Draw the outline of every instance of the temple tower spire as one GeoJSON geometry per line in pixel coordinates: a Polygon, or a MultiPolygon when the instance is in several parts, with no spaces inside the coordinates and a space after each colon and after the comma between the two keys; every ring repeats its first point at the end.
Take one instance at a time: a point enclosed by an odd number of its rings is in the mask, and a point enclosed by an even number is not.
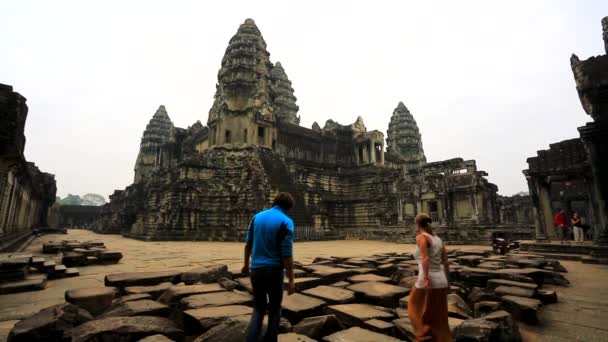
{"type": "Polygon", "coordinates": [[[269,59],[269,54],[266,48],[266,44],[258,28],[252,19],[247,19],[240,26],[237,32],[230,40],[221,63],[213,106],[209,112],[208,125],[210,129],[209,146],[224,144],[252,144],[269,146],[273,145],[276,138],[275,118],[270,86],[272,64],[269,59]]]}
{"type": "Polygon", "coordinates": [[[299,108],[296,103],[297,99],[294,94],[294,89],[292,88],[292,84],[280,62],[277,62],[274,66],[271,72],[271,88],[273,96],[273,100],[275,109],[275,115],[277,119],[282,122],[287,122],[292,124],[299,125],[300,119],[297,115],[299,108]]]}
{"type": "Polygon", "coordinates": [[[166,155],[167,151],[164,151],[164,145],[172,140],[174,135],[174,126],[169,117],[164,105],[160,105],[159,107],[147,125],[143,133],[140,145],[140,148],[134,169],[135,173],[133,182],[137,183],[148,177],[155,168],[163,166],[163,163],[167,160],[166,155]]]}
{"type": "Polygon", "coordinates": [[[387,152],[398,156],[405,162],[407,169],[415,168],[426,164],[426,159],[422,144],[421,134],[414,118],[403,102],[399,102],[398,106],[394,110],[389,125],[387,133],[387,152]]]}

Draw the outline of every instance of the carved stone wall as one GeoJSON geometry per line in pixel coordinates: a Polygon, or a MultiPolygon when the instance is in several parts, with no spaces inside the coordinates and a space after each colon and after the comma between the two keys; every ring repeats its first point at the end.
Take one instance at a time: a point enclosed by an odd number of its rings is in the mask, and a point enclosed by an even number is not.
{"type": "Polygon", "coordinates": [[[32,227],[47,227],[47,211],[54,202],[56,193],[56,186],[54,175],[41,172],[35,164],[26,161],[23,153],[25,144],[24,128],[28,111],[25,98],[18,93],[14,92],[11,86],[0,84],[0,238],[0,242],[4,243],[29,233],[32,227]]]}

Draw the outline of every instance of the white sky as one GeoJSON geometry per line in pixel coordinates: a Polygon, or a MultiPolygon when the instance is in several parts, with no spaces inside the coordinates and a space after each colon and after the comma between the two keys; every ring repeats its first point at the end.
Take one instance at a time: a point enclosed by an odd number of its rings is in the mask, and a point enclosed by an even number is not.
{"type": "Polygon", "coordinates": [[[576,128],[591,120],[580,107],[569,62],[571,52],[583,59],[604,53],[600,19],[608,14],[608,1],[302,1],[210,1],[0,1],[0,83],[9,84],[28,99],[29,113],[26,128],[26,157],[47,172],[56,174],[59,195],[92,193],[107,195],[130,184],[142,132],[158,106],[164,103],[175,126],[184,128],[199,120],[205,124],[211,107],[221,59],[230,38],[247,17],[253,18],[264,36],[273,62],[281,61],[294,86],[303,126],[310,127],[314,120],[322,126],[329,117],[343,124],[353,123],[360,114],[369,130],[377,129],[385,133],[394,107],[403,100],[419,124],[428,162],[457,157],[477,160],[478,169],[487,171],[502,195],[528,190],[521,170],[527,168],[526,159],[553,142],[579,136],[576,128]]]}

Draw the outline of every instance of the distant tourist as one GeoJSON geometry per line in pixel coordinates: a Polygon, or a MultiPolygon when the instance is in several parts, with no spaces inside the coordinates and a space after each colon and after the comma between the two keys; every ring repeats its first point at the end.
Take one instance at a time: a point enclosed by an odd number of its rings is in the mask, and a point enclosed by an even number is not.
{"type": "Polygon", "coordinates": [[[449,288],[448,283],[449,267],[446,250],[440,238],[434,234],[431,226],[432,220],[427,214],[421,213],[416,216],[416,241],[417,245],[415,255],[419,269],[417,281],[409,296],[408,309],[408,315],[415,331],[416,341],[452,342],[452,335],[448,324],[447,297],[449,288]]]}
{"type": "Polygon", "coordinates": [[[574,211],[571,221],[572,227],[573,225],[574,235],[574,241],[577,243],[583,243],[584,241],[584,234],[583,225],[578,213],[574,211]]]}
{"type": "Polygon", "coordinates": [[[248,329],[247,342],[258,341],[262,328],[263,319],[267,309],[269,317],[267,330],[263,340],[273,342],[277,341],[279,327],[284,286],[284,268],[288,279],[288,294],[290,295],[294,292],[293,251],[293,243],[294,223],[286,214],[295,204],[292,196],[288,193],[280,193],[274,197],[272,208],[258,213],[253,218],[248,227],[246,239],[243,273],[248,274],[251,268],[250,276],[254,299],[254,309],[248,329]]]}
{"type": "Polygon", "coordinates": [[[568,223],[565,211],[559,207],[558,211],[554,217],[554,222],[557,228],[557,234],[558,234],[561,241],[561,245],[562,243],[563,245],[568,238],[569,233],[568,228],[568,223]]]}

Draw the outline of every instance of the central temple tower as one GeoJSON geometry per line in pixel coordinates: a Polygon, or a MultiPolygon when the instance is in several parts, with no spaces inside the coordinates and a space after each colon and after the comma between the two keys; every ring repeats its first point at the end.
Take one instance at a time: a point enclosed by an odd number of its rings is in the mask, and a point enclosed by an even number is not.
{"type": "Polygon", "coordinates": [[[268,146],[275,146],[277,133],[275,123],[276,119],[273,107],[271,85],[271,71],[273,66],[269,59],[269,54],[266,49],[266,44],[253,19],[247,19],[240,26],[236,34],[231,38],[222,60],[221,67],[218,73],[218,81],[213,105],[209,113],[208,122],[209,130],[209,146],[245,144],[268,146]]]}
{"type": "Polygon", "coordinates": [[[392,115],[387,133],[387,152],[400,158],[402,163],[404,163],[407,169],[417,168],[426,164],[426,158],[423,149],[421,135],[414,117],[403,103],[399,102],[392,115]]]}

